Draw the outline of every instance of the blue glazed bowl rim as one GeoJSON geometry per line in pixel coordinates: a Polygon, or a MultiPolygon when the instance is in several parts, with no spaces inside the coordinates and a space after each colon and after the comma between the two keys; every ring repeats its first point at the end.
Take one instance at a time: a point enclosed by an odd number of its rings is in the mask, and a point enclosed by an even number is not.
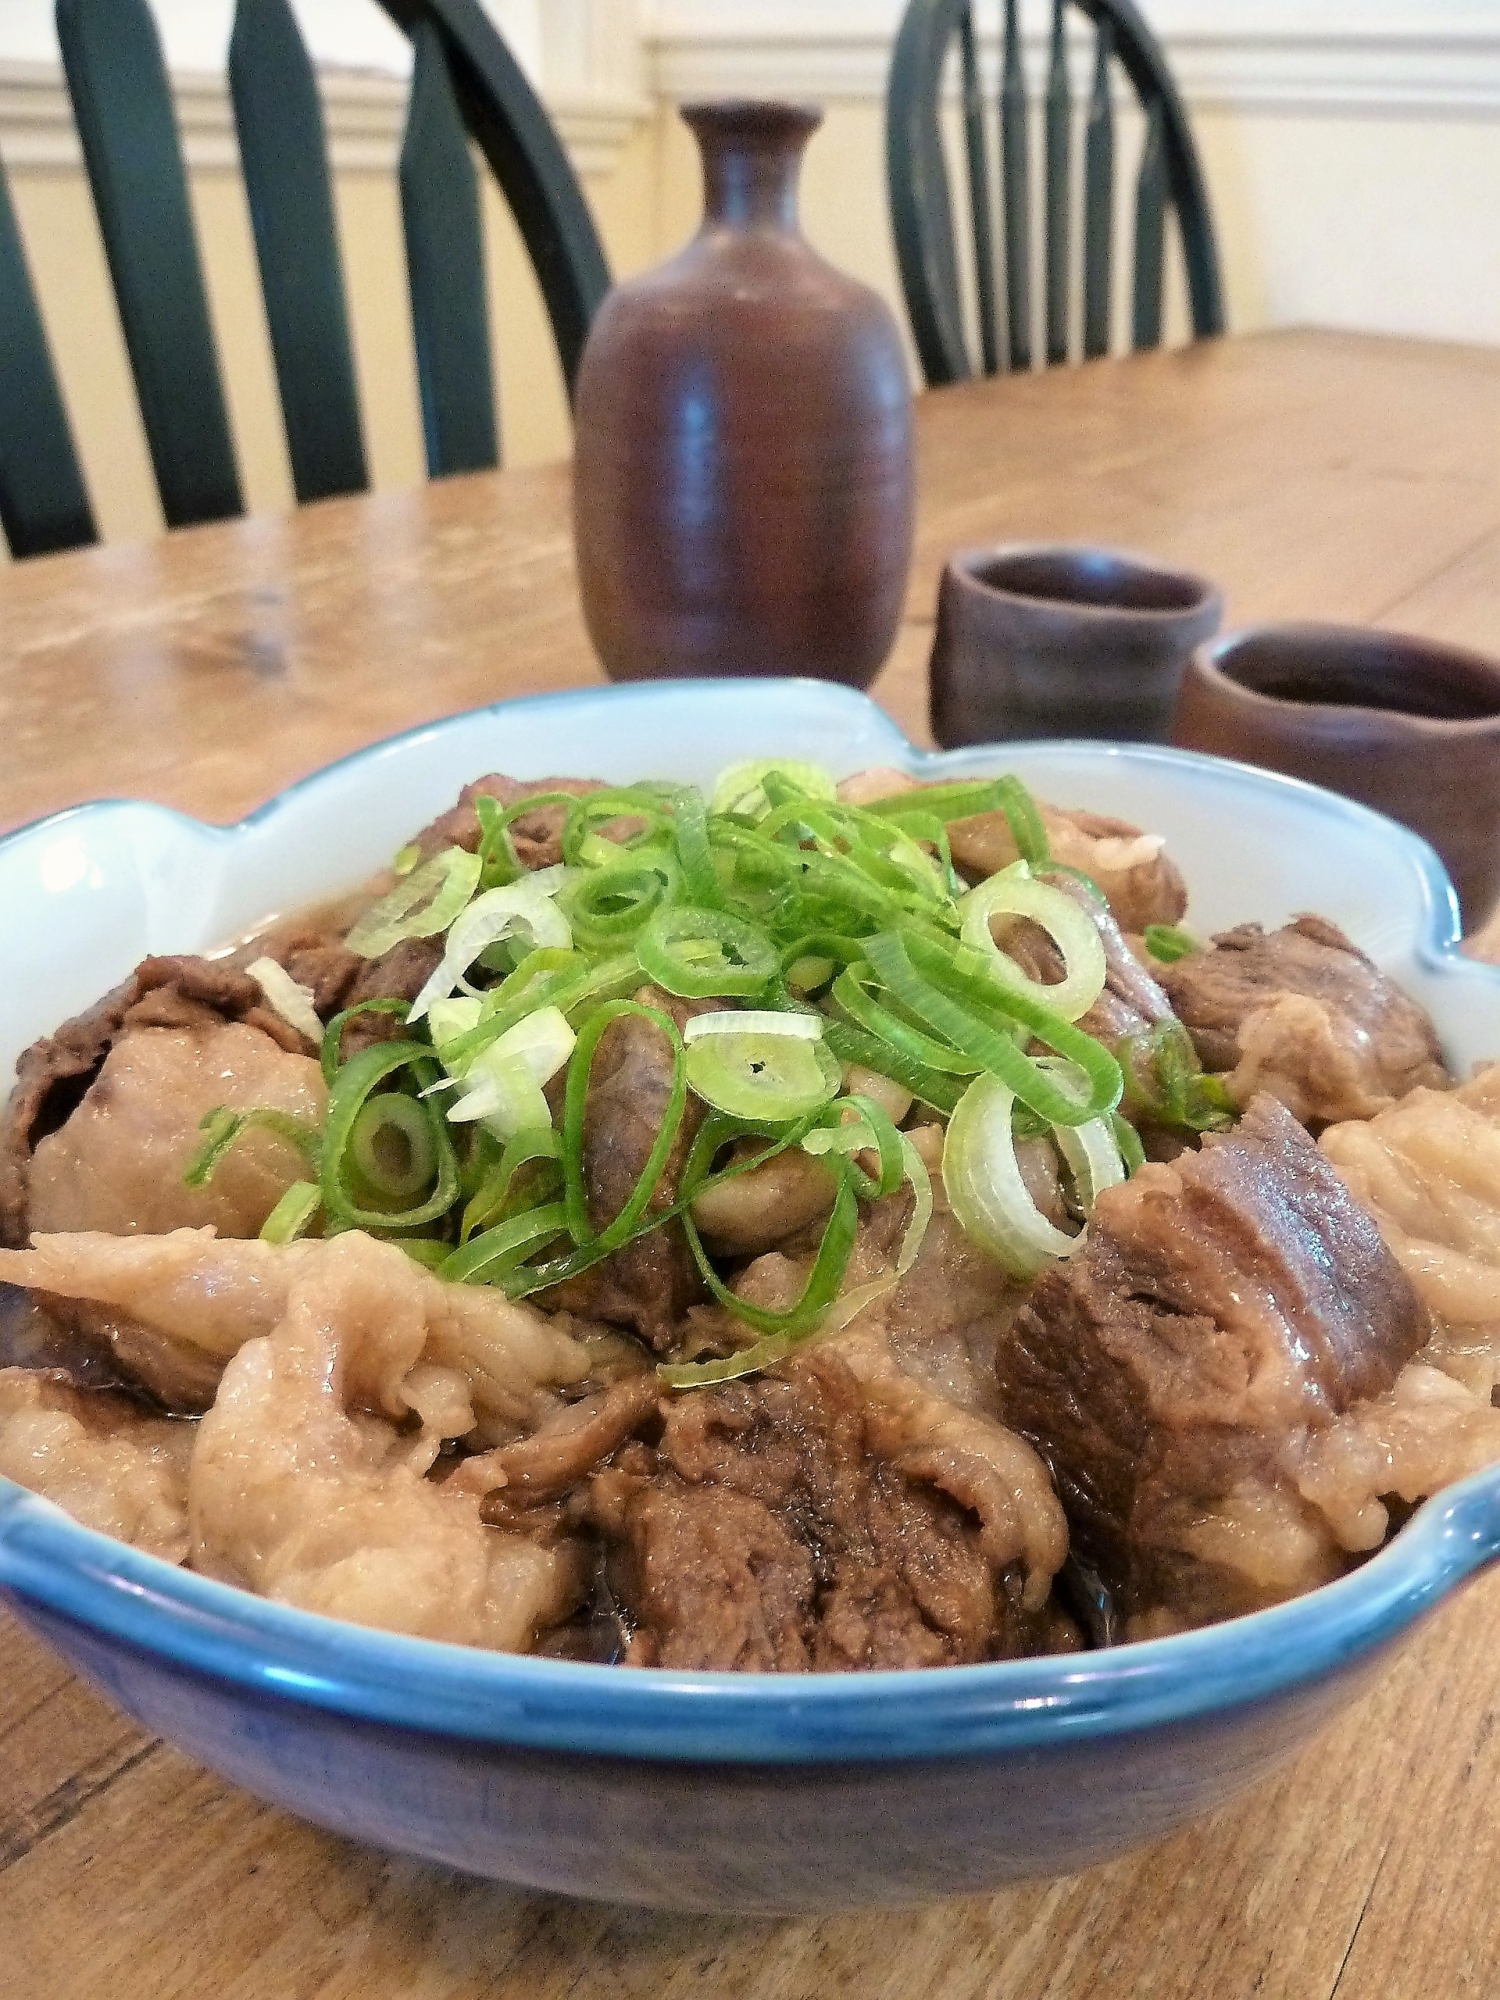
{"type": "MultiPolygon", "coordinates": [[[[1105,1651],[920,1671],[789,1675],[638,1670],[492,1653],[354,1626],[275,1603],[166,1563],[83,1527],[38,1497],[0,1478],[0,1591],[190,1672],[376,1724],[534,1750],[684,1763],[845,1764],[1017,1753],[1196,1721],[1306,1686],[1398,1640],[1418,1618],[1500,1553],[1500,1465],[1431,1499],[1385,1549],[1347,1577],[1285,1604],[1202,1630],[1105,1651]]],[[[668,704],[684,696],[791,701],[836,717],[841,709],[908,771],[954,775],[994,758],[994,745],[943,754],[917,752],[866,696],[819,682],[677,683],[539,696],[493,708],[564,713],[595,703],[668,704]]],[[[1430,846],[1367,809],[1282,775],[1174,749],[1057,742],[1048,750],[1128,755],[1133,762],[1205,765],[1234,788],[1293,790],[1328,814],[1374,823],[1384,841],[1399,836],[1423,890],[1421,958],[1477,974],[1483,969],[1456,957],[1460,921],[1451,885],[1430,846]]],[[[164,808],[148,808],[203,837],[231,838],[267,824],[308,786],[421,739],[460,729],[488,710],[429,723],[361,750],[293,784],[232,828],[211,827],[164,808]]],[[[0,850],[111,806],[107,801],[69,809],[6,835],[0,850]]]]}

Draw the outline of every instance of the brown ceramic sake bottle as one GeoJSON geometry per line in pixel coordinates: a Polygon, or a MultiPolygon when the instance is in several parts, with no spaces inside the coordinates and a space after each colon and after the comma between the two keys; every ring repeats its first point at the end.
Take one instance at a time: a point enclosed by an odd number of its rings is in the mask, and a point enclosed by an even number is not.
{"type": "Polygon", "coordinates": [[[683,107],[703,154],[707,214],[699,233],[675,259],[607,295],[586,344],[576,395],[575,527],[581,588],[590,637],[614,679],[699,675],[809,675],[867,686],[888,652],[901,610],[910,552],[912,519],[911,399],[904,355],[894,318],[876,293],[829,266],[797,228],[796,191],[801,152],[822,115],[809,106],[725,101],[683,107]]]}

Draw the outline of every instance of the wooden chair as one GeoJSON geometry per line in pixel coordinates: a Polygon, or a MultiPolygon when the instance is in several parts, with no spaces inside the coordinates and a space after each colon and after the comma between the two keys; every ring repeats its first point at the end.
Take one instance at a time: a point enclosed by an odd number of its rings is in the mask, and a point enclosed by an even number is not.
{"type": "MultiPolygon", "coordinates": [[[[467,140],[478,143],[511,207],[535,269],[570,390],[592,316],[610,277],[582,192],[544,109],[476,0],[378,0],[413,42],[414,64],[399,176],[426,457],[431,476],[496,465],[498,457],[479,201],[467,140]]],[[[243,508],[162,46],[145,0],[56,0],[64,67],[165,518],[169,527],[222,518],[243,508]]],[[[227,69],[295,490],[300,502],[364,489],[368,481],[319,99],[314,73],[287,0],[237,0],[227,69]]],[[[0,524],[16,557],[92,541],[96,532],[3,178],[0,172],[0,524]]]]}
{"type": "MultiPolygon", "coordinates": [[[[998,108],[1000,237],[1003,249],[1004,311],[997,296],[993,187],[975,0],[911,0],[895,44],[887,94],[887,164],[893,227],[906,303],[922,366],[929,385],[1033,365],[1030,122],[1017,0],[1003,0],[998,108]],[[940,121],[946,66],[955,41],[959,56],[964,147],[972,237],[973,320],[977,323],[977,356],[966,323],[952,201],[940,121]]],[[[1175,210],[1183,247],[1192,323],[1198,337],[1223,332],[1224,312],[1211,213],[1188,122],[1160,48],[1131,0],[1072,0],[1095,27],[1093,79],[1084,138],[1082,229],[1075,263],[1072,158],[1074,110],[1067,61],[1067,0],[1052,0],[1050,50],[1043,114],[1045,181],[1039,205],[1044,238],[1046,363],[1072,359],[1071,320],[1078,262],[1082,279],[1081,352],[1086,359],[1109,352],[1115,181],[1113,78],[1117,62],[1143,108],[1146,134],[1135,195],[1132,333],[1136,349],[1160,344],[1167,210],[1175,210]]]]}

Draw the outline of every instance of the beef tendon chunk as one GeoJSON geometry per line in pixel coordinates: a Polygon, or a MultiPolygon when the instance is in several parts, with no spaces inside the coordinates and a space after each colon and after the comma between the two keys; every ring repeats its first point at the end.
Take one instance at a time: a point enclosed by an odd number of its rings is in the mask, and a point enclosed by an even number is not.
{"type": "Polygon", "coordinates": [[[1434,1317],[1434,1337],[1424,1357],[1487,1402],[1500,1384],[1500,1063],[1453,1091],[1418,1090],[1372,1120],[1330,1126],[1319,1143],[1348,1186],[1373,1215],[1384,1238],[1434,1317]]]}
{"type": "MultiPolygon", "coordinates": [[[[489,774],[464,787],[457,804],[419,833],[416,843],[422,860],[456,845],[471,853],[477,850],[483,833],[476,801],[487,797],[506,810],[533,797],[561,793],[580,798],[604,788],[601,780],[560,777],[521,782],[501,774],[489,774]]],[[[511,824],[510,833],[517,857],[526,870],[539,870],[561,861],[561,835],[568,808],[554,801],[522,814],[511,824]]]]}
{"type": "Polygon", "coordinates": [[[1303,1123],[1316,1127],[1338,1120],[1372,1117],[1418,1087],[1442,1088],[1448,1080],[1429,1017],[1334,925],[1317,916],[1303,915],[1275,932],[1247,923],[1215,937],[1212,948],[1161,967],[1157,976],[1191,1035],[1206,1070],[1227,1074],[1228,1092],[1242,1105],[1260,1090],[1279,1098],[1303,1123]]]}
{"type": "Polygon", "coordinates": [[[1338,1573],[1348,1558],[1328,1518],[1298,1489],[1298,1471],[1311,1443],[1360,1402],[1386,1395],[1431,1330],[1427,1311],[1375,1227],[1304,1131],[1273,1098],[1255,1098],[1237,1129],[1100,1195],[1083,1249],[1041,1277],[1000,1348],[998,1366],[1005,1417],[1047,1460],[1067,1511],[1078,1556],[1097,1571],[1135,1631],[1201,1623],[1283,1598],[1338,1573]]]}
{"type": "MultiPolygon", "coordinates": [[[[1066,1534],[1038,1464],[1034,1494],[1046,1527],[1038,1534],[1020,1495],[992,1506],[967,1437],[950,1436],[892,1400],[874,1399],[843,1357],[829,1346],[753,1381],[685,1394],[663,1403],[660,1446],[633,1445],[590,1483],[589,1512],[611,1546],[610,1586],[634,1629],[626,1663],[686,1668],[779,1671],[937,1666],[1043,1649],[1055,1637],[1046,1591],[1066,1549],[1066,1534]]],[[[1018,1439],[1013,1450],[1036,1463],[1018,1439]]]]}
{"type": "MultiPolygon", "coordinates": [[[[623,1015],[611,1023],[600,1038],[590,1074],[583,1128],[583,1167],[592,1227],[603,1229],[622,1211],[649,1158],[667,1110],[673,1075],[672,1049],[664,1032],[640,1015],[623,1015]]],[[[681,1316],[706,1293],[680,1224],[672,1221],[636,1239],[581,1276],[543,1295],[540,1302],[632,1329],[660,1352],[674,1345],[681,1316]]],[[[647,1215],[668,1208],[676,1198],[678,1178],[703,1116],[703,1105],[690,1092],[675,1142],[649,1202],[647,1215]]],[[[696,1013],[714,1011],[723,1002],[681,1000],[648,986],[635,994],[636,1001],[668,1015],[680,1028],[696,1013]]]]}
{"type": "Polygon", "coordinates": [[[78,1387],[59,1371],[0,1368],[0,1474],[44,1496],[86,1526],[174,1562],[183,1561],[189,1548],[187,1489],[189,1460],[195,1435],[192,1425],[149,1414],[129,1397],[110,1391],[78,1387]]]}
{"type": "Polygon", "coordinates": [[[211,1223],[226,1235],[254,1236],[287,1186],[307,1170],[298,1148],[269,1132],[252,1132],[228,1156],[206,1189],[188,1190],[182,1173],[201,1143],[200,1120],[211,1109],[277,1108],[317,1128],[328,1098],[319,1066],[302,1036],[266,1006],[258,983],[231,965],[194,958],[155,958],[144,960],[130,981],[91,1010],[27,1049],[18,1063],[17,1082],[0,1122],[0,1242],[24,1245],[31,1231],[99,1229],[115,1233],[153,1232],[211,1223]]]}

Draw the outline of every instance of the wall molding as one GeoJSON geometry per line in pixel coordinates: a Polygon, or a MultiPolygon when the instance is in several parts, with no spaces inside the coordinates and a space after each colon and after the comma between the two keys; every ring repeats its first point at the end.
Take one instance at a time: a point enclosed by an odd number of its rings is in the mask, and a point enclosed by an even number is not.
{"type": "MultiPolygon", "coordinates": [[[[394,172],[405,120],[407,80],[386,73],[325,68],[319,75],[330,164],[335,172],[394,172]]],[[[80,167],[81,155],[62,73],[54,63],[0,59],[0,156],[7,169],[80,167]]],[[[577,171],[583,176],[608,174],[633,134],[654,113],[650,100],[635,92],[582,88],[550,94],[547,105],[577,171]]],[[[230,98],[224,78],[219,74],[184,73],[174,76],[173,85],[185,160],[191,170],[238,169],[239,159],[230,98]]]]}
{"type": "MultiPolygon", "coordinates": [[[[1366,115],[1500,117],[1500,11],[1492,5],[1363,1],[1358,5],[1302,0],[1235,5],[1229,0],[1162,0],[1147,7],[1188,104],[1272,113],[1330,112],[1366,115]]],[[[674,101],[697,95],[729,94],[881,99],[899,5],[886,0],[660,0],[644,26],[649,81],[659,95],[674,101]]],[[[1036,20],[1034,56],[1041,63],[1043,28],[1036,20]]]]}

